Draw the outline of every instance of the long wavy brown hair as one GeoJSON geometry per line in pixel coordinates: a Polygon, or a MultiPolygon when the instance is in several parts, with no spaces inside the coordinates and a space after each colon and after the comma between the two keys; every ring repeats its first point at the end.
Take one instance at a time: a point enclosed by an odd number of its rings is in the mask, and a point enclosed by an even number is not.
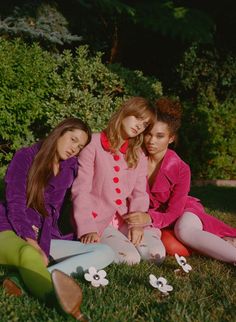
{"type": "Polygon", "coordinates": [[[56,126],[42,142],[40,149],[36,155],[32,164],[29,171],[27,179],[27,207],[30,207],[38,211],[41,215],[46,216],[48,215],[45,205],[44,198],[44,190],[49,180],[53,174],[53,165],[57,151],[57,142],[60,137],[68,131],[72,131],[78,129],[84,131],[88,136],[87,145],[91,140],[91,130],[89,126],[81,120],[77,118],[72,117],[64,120],[56,126]]]}
{"type": "Polygon", "coordinates": [[[129,168],[135,168],[138,162],[141,149],[141,146],[143,142],[143,137],[146,132],[150,130],[154,123],[156,118],[155,109],[151,103],[146,99],[142,97],[132,97],[123,103],[118,111],[113,114],[111,118],[105,131],[108,139],[110,143],[111,148],[114,153],[117,152],[122,142],[121,132],[122,128],[122,121],[128,116],[134,116],[137,118],[148,118],[149,125],[144,132],[133,138],[129,138],[129,145],[125,157],[127,163],[129,168]]]}

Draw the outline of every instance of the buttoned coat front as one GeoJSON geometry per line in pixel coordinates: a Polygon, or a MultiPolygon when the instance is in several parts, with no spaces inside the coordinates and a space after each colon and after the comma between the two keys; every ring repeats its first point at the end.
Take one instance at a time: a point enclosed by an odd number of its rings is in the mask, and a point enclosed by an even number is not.
{"type": "Polygon", "coordinates": [[[93,134],[90,144],[83,149],[79,156],[79,165],[78,174],[72,186],[72,196],[75,221],[77,225],[77,232],[79,238],[85,234],[93,232],[101,234],[104,230],[111,222],[117,212],[121,216],[127,213],[138,211],[147,212],[149,204],[149,198],[146,189],[147,160],[144,154],[140,150],[140,159],[136,168],[129,168],[125,159],[125,149],[121,149],[115,154],[110,152],[105,143],[106,139],[104,132],[93,134]]]}
{"type": "Polygon", "coordinates": [[[236,228],[231,227],[218,219],[206,213],[199,199],[192,197],[188,195],[190,188],[191,173],[188,165],[172,150],[168,149],[165,155],[158,173],[155,178],[154,182],[151,187],[147,184],[147,188],[150,199],[150,203],[149,214],[151,215],[153,222],[153,226],[160,229],[173,225],[180,216],[185,212],[191,212],[197,215],[202,222],[204,230],[212,233],[220,237],[229,236],[236,236],[236,228]]]}
{"type": "Polygon", "coordinates": [[[77,173],[78,164],[76,156],[60,162],[60,173],[56,176],[52,176],[45,189],[44,198],[48,216],[44,217],[34,209],[27,207],[26,189],[28,172],[31,166],[35,156],[39,150],[41,144],[36,144],[30,147],[23,148],[16,152],[9,166],[5,177],[6,189],[6,200],[4,203],[0,203],[0,231],[11,230],[24,239],[29,238],[37,240],[40,246],[48,256],[49,252],[51,239],[72,239],[74,234],[62,235],[58,227],[58,220],[60,216],[62,207],[66,193],[71,186],[74,179],[77,173]]]}

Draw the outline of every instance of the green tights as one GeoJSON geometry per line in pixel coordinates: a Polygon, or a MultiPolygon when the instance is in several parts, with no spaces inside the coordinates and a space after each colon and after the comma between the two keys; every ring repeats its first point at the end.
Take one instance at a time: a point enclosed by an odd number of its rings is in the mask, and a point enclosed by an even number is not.
{"type": "Polygon", "coordinates": [[[40,254],[33,246],[29,245],[26,241],[19,237],[12,231],[4,231],[0,233],[0,264],[5,265],[12,266],[17,269],[24,283],[27,288],[33,295],[42,300],[45,300],[50,297],[53,293],[53,286],[50,274],[44,264],[40,254]]]}

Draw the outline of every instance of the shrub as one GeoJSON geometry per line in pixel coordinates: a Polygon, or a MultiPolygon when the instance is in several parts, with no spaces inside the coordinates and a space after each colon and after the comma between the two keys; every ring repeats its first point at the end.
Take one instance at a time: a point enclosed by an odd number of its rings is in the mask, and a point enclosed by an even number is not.
{"type": "Polygon", "coordinates": [[[88,122],[94,131],[101,130],[106,124],[112,112],[119,106],[123,99],[133,95],[138,95],[152,99],[162,94],[161,84],[156,79],[144,76],[140,71],[130,71],[120,66],[106,65],[102,63],[102,54],[98,52],[95,56],[91,56],[87,46],[78,47],[75,56],[68,50],[60,54],[55,54],[42,50],[37,44],[27,45],[20,40],[10,41],[0,39],[0,100],[1,104],[0,121],[0,161],[1,165],[7,164],[15,150],[24,145],[28,145],[43,136],[62,119],[69,116],[77,116],[88,122]]]}
{"type": "Polygon", "coordinates": [[[1,153],[0,158],[9,161],[11,157],[11,152],[23,145],[31,143],[35,138],[35,130],[33,125],[40,123],[43,118],[45,102],[48,98],[51,90],[51,85],[50,78],[56,66],[56,63],[52,56],[46,52],[44,52],[35,44],[30,47],[19,41],[11,42],[0,40],[0,98],[1,106],[0,123],[1,153]]]}
{"type": "Polygon", "coordinates": [[[185,160],[189,162],[192,168],[193,176],[205,178],[232,179],[236,178],[236,139],[235,135],[236,123],[236,94],[235,90],[236,86],[236,60],[232,55],[225,56],[213,50],[202,50],[195,45],[186,52],[182,63],[178,69],[180,80],[180,85],[179,92],[182,99],[184,110],[183,124],[181,132],[181,145],[179,149],[185,160]]]}

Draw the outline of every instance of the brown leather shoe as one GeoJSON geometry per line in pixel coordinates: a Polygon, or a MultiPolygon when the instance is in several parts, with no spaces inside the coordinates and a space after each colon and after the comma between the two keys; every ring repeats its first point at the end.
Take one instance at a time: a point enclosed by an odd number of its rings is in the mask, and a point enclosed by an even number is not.
{"type": "Polygon", "coordinates": [[[3,284],[2,284],[5,291],[8,295],[19,296],[23,295],[23,291],[22,290],[13,280],[9,278],[5,278],[3,281],[3,284]]]}
{"type": "Polygon", "coordinates": [[[80,310],[80,306],[82,302],[82,291],[79,285],[74,279],[62,272],[56,269],[52,271],[51,275],[54,288],[58,301],[64,311],[69,314],[73,316],[76,320],[84,322],[88,322],[87,321],[83,315],[80,310]]]}

